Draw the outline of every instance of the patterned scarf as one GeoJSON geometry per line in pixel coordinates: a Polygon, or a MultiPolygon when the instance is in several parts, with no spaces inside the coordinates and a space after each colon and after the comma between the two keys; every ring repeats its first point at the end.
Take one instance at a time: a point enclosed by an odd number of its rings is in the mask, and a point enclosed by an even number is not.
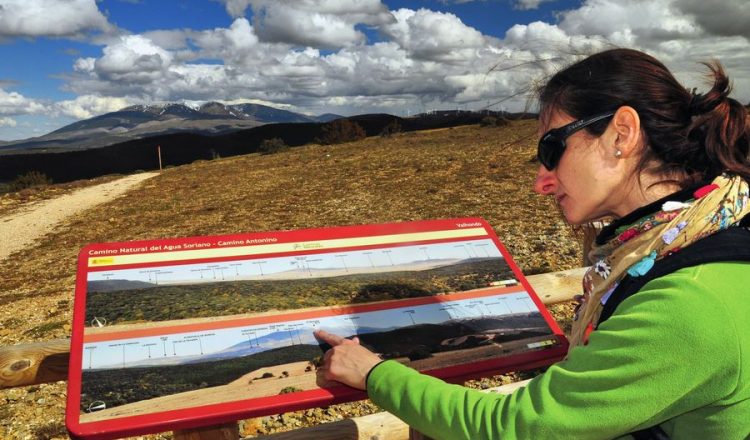
{"type": "Polygon", "coordinates": [[[642,218],[634,223],[617,229],[614,237],[607,242],[593,248],[589,254],[590,260],[596,262],[585,274],[583,280],[583,295],[578,297],[579,303],[570,339],[571,347],[585,343],[587,329],[591,324],[595,329],[604,304],[626,274],[635,277],[645,275],[656,262],[703,238],[737,224],[750,210],[748,183],[739,177],[725,174],[718,177],[710,184],[695,191],[692,198],[686,201],[668,201],[663,204],[660,211],[642,218]]]}

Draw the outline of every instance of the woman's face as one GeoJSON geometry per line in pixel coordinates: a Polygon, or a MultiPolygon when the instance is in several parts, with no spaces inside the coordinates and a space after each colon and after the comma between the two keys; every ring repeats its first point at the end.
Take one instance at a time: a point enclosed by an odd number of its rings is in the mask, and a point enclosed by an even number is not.
{"type": "MultiPolygon", "coordinates": [[[[617,134],[611,124],[600,137],[594,137],[584,130],[577,131],[566,139],[566,148],[557,166],[551,171],[540,165],[537,175],[534,190],[540,194],[554,196],[568,222],[574,224],[581,224],[605,217],[613,216],[618,217],[630,212],[631,201],[627,200],[632,188],[628,181],[624,164],[616,154],[615,141],[617,134]]],[[[546,117],[540,119],[539,130],[539,138],[550,129],[560,127],[576,120],[563,112],[551,111],[546,117]]]]}

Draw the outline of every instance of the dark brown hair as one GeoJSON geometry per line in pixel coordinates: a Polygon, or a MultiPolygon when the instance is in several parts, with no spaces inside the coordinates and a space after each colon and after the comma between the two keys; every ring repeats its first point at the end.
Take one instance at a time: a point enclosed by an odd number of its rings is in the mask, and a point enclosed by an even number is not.
{"type": "MultiPolygon", "coordinates": [[[[638,112],[646,147],[639,164],[638,171],[643,171],[647,168],[654,173],[672,178],[684,187],[712,179],[724,172],[737,174],[750,181],[750,126],[747,109],[729,96],[731,84],[719,62],[703,63],[709,68],[713,86],[706,94],[698,94],[683,87],[663,64],[651,56],[632,49],[612,49],[592,55],[555,74],[538,93],[542,113],[555,109],[562,111],[577,119],[616,109],[622,106],[630,106],[638,112]]],[[[586,128],[589,134],[601,136],[610,120],[608,119],[586,128]]]]}

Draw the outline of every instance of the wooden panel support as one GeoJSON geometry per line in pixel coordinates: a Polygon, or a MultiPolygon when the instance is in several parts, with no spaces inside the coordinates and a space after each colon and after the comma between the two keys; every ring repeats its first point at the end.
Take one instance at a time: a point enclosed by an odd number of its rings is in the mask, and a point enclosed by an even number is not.
{"type": "Polygon", "coordinates": [[[16,387],[63,380],[67,380],[70,341],[66,339],[59,339],[50,341],[5,347],[0,347],[0,388],[16,387]]]}
{"type": "MultiPolygon", "coordinates": [[[[0,388],[17,387],[63,380],[67,380],[67,372],[70,342],[67,338],[49,341],[4,347],[0,347],[0,388]]],[[[580,293],[581,287],[581,280],[586,268],[577,268],[564,271],[533,275],[526,277],[534,290],[543,302],[547,305],[555,304],[571,300],[573,296],[580,293]]]]}

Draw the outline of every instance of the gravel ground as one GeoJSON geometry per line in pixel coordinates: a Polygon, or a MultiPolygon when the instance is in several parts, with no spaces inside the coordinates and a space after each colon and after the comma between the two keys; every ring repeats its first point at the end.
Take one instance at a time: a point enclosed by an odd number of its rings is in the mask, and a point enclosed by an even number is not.
{"type": "Polygon", "coordinates": [[[73,215],[97,205],[111,200],[125,193],[134,186],[159,173],[140,173],[102,184],[78,190],[60,197],[33,203],[20,210],[9,215],[0,217],[0,260],[6,259],[12,253],[28,246],[51,231],[54,227],[73,215]]]}

